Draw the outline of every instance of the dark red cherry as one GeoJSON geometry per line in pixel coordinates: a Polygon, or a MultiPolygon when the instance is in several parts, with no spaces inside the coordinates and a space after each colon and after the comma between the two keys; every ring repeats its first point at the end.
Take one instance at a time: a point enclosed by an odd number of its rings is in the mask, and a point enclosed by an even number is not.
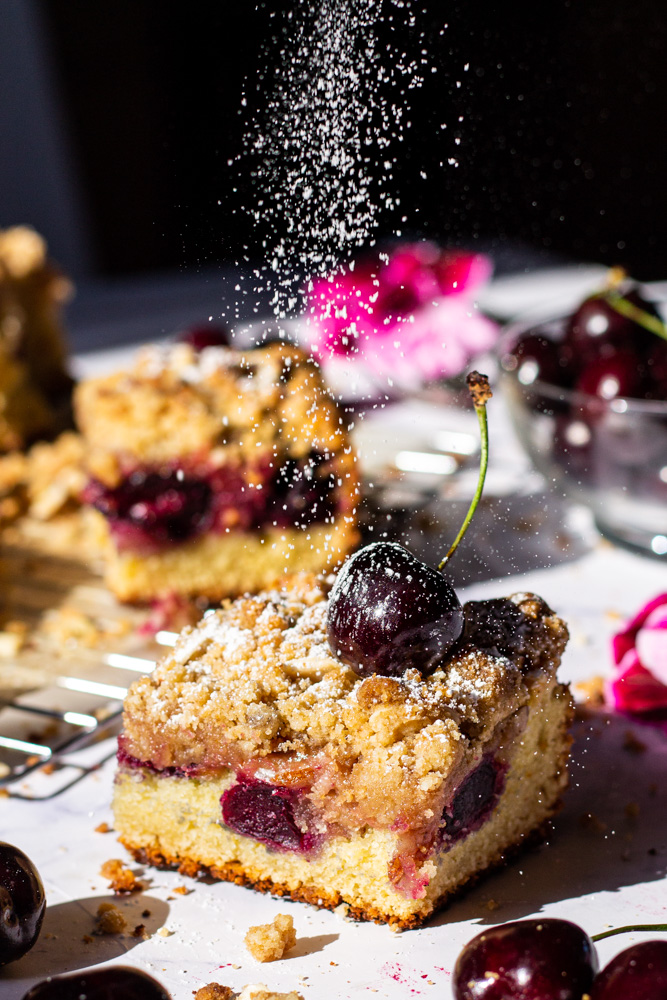
{"type": "Polygon", "coordinates": [[[583,994],[589,991],[597,968],[596,952],[590,939],[581,928],[571,922],[558,919],[531,919],[497,926],[483,932],[469,942],[458,957],[453,976],[453,989],[455,1000],[581,1000],[583,994]]]}
{"type": "Polygon", "coordinates": [[[335,509],[337,478],[335,471],[326,471],[325,465],[326,459],[321,453],[313,452],[304,459],[287,459],[277,473],[270,493],[267,497],[266,519],[279,527],[301,527],[333,517],[335,509]]]}
{"type": "Polygon", "coordinates": [[[242,835],[251,837],[274,849],[307,852],[314,847],[316,836],[307,830],[301,815],[298,822],[295,814],[301,794],[300,790],[273,785],[248,778],[240,780],[224,792],[221,799],[223,821],[226,825],[242,835]]]}
{"type": "Polygon", "coordinates": [[[646,365],[646,377],[644,383],[644,391],[641,395],[646,398],[662,400],[667,400],[667,342],[656,337],[655,342],[647,358],[646,365]]]}
{"type": "Polygon", "coordinates": [[[506,598],[496,598],[487,600],[467,602],[464,606],[464,625],[461,641],[487,651],[493,655],[513,658],[525,652],[529,623],[527,617],[514,602],[506,598]]]}
{"type": "Polygon", "coordinates": [[[161,471],[136,470],[116,488],[108,488],[98,481],[90,482],[83,493],[84,500],[97,508],[116,528],[125,530],[130,538],[147,536],[157,545],[184,541],[207,530],[213,518],[211,485],[206,481],[189,475],[178,469],[166,469],[161,471]]]}
{"type": "Polygon", "coordinates": [[[375,673],[399,677],[411,666],[425,673],[433,672],[462,633],[463,610],[452,585],[442,573],[429,567],[396,542],[377,542],[362,548],[347,561],[339,572],[330,596],[328,611],[328,641],[333,652],[363,677],[375,673]]]}
{"type": "Polygon", "coordinates": [[[656,940],[643,942],[632,946],[617,955],[597,976],[590,994],[591,1000],[667,1000],[667,940],[656,940]]]}
{"type": "Polygon", "coordinates": [[[534,332],[528,332],[517,341],[511,351],[503,360],[503,367],[508,370],[515,371],[517,378],[522,385],[531,385],[537,380],[559,385],[567,384],[570,380],[569,359],[560,349],[556,342],[541,334],[534,332]]]}
{"type": "Polygon", "coordinates": [[[620,397],[637,397],[639,394],[644,367],[635,354],[625,350],[598,357],[588,362],[583,368],[577,380],[575,389],[608,400],[620,397]]]}
{"type": "Polygon", "coordinates": [[[653,305],[642,298],[636,288],[625,292],[615,289],[589,297],[583,302],[570,319],[565,338],[565,344],[571,351],[573,356],[583,363],[616,350],[628,350],[643,354],[651,348],[655,335],[639,324],[623,315],[612,304],[612,296],[622,294],[624,299],[653,316],[659,315],[653,305]]]}
{"type": "Polygon", "coordinates": [[[482,761],[475,770],[468,775],[457,789],[453,799],[444,809],[441,820],[441,836],[443,843],[450,845],[466,836],[471,832],[481,827],[492,811],[503,789],[506,768],[489,754],[482,761]]]}
{"type": "Polygon", "coordinates": [[[138,970],[121,966],[112,966],[106,968],[82,972],[67,976],[50,978],[32,987],[21,1000],[171,1000],[170,994],[151,976],[138,970]]]}
{"type": "Polygon", "coordinates": [[[32,948],[38,938],[42,923],[46,904],[44,888],[40,876],[32,862],[20,849],[0,841],[0,966],[19,959],[32,948]]]}
{"type": "Polygon", "coordinates": [[[201,351],[210,347],[223,347],[230,346],[231,340],[229,332],[224,326],[209,324],[207,325],[195,326],[180,334],[179,339],[181,342],[189,344],[195,351],[201,351]]]}

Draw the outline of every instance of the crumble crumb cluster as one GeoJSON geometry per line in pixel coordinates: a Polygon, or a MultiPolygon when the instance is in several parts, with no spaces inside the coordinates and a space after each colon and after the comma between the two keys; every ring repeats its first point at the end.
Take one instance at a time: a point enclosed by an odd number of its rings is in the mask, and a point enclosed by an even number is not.
{"type": "Polygon", "coordinates": [[[238,1000],[304,1000],[303,996],[295,991],[291,991],[287,993],[283,993],[272,990],[264,984],[249,984],[244,986],[241,992],[238,996],[238,1000]]]}
{"type": "Polygon", "coordinates": [[[84,468],[85,445],[81,436],[74,432],[66,431],[53,442],[38,442],[25,453],[13,452],[0,458],[0,525],[7,540],[25,546],[36,546],[41,550],[64,554],[74,558],[92,559],[97,553],[91,526],[81,507],[80,496],[87,481],[87,474],[84,468]]]}
{"type": "Polygon", "coordinates": [[[127,927],[127,922],[125,916],[113,903],[103,902],[98,907],[96,919],[96,932],[101,935],[114,935],[123,933],[127,927]]]}
{"type": "Polygon", "coordinates": [[[133,872],[129,868],[125,867],[122,861],[118,859],[110,859],[103,864],[100,870],[100,874],[105,878],[109,880],[109,888],[118,894],[127,894],[142,891],[144,887],[142,882],[136,878],[133,872]]]}
{"type": "Polygon", "coordinates": [[[234,992],[230,987],[215,983],[210,983],[193,992],[194,1000],[233,1000],[234,992]]]}
{"type": "Polygon", "coordinates": [[[281,959],[296,943],[296,934],[293,923],[293,919],[290,915],[278,914],[270,924],[251,926],[245,936],[244,940],[247,948],[253,958],[260,962],[269,962],[281,959]]]}

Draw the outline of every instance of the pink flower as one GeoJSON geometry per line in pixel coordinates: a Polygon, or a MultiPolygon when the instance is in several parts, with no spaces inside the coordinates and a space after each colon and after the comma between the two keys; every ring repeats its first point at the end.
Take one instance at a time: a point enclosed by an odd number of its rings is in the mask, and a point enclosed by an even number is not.
{"type": "Polygon", "coordinates": [[[497,336],[497,326],[477,312],[474,303],[475,292],[491,275],[491,265],[486,257],[455,251],[445,251],[428,242],[401,245],[387,255],[379,253],[362,258],[352,267],[328,278],[314,280],[308,299],[310,347],[323,362],[338,355],[353,358],[366,365],[374,375],[393,380],[407,388],[439,377],[460,374],[472,357],[491,347],[497,336]]]}
{"type": "Polygon", "coordinates": [[[635,617],[628,623],[623,631],[615,635],[612,642],[613,653],[617,671],[607,685],[607,699],[617,710],[634,713],[644,713],[667,709],[667,593],[663,593],[647,603],[635,617]]]}

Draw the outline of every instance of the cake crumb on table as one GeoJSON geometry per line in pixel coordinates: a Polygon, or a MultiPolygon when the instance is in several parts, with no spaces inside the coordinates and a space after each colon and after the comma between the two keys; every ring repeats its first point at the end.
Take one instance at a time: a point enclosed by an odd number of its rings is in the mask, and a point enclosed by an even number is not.
{"type": "Polygon", "coordinates": [[[278,914],[271,924],[253,926],[249,928],[244,940],[247,948],[253,957],[260,962],[267,962],[280,959],[296,944],[296,934],[293,924],[293,920],[290,915],[278,914]]]}
{"type": "Polygon", "coordinates": [[[142,882],[138,880],[134,874],[129,868],[125,868],[119,859],[110,859],[103,864],[100,870],[100,875],[109,880],[109,887],[116,893],[120,894],[131,893],[141,891],[144,887],[142,882]]]}
{"type": "Polygon", "coordinates": [[[112,829],[107,822],[103,822],[94,828],[94,832],[105,833],[112,832],[112,829]]]}
{"type": "Polygon", "coordinates": [[[279,993],[269,989],[265,984],[249,984],[244,986],[241,992],[238,996],[238,1000],[304,1000],[303,996],[295,991],[291,991],[288,993],[279,993]]]}
{"type": "Polygon", "coordinates": [[[96,918],[96,933],[100,935],[110,935],[121,934],[126,930],[127,924],[126,920],[123,914],[113,903],[103,902],[98,908],[96,918]]]}
{"type": "Polygon", "coordinates": [[[193,993],[195,1000],[230,1000],[233,996],[233,991],[230,987],[215,983],[210,983],[201,988],[193,993]]]}

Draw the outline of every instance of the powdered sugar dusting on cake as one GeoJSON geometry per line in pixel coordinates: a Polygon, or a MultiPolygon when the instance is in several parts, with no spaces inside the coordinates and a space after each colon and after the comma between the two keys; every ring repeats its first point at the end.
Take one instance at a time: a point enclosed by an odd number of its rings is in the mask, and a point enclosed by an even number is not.
{"type": "MultiPolygon", "coordinates": [[[[334,757],[364,747],[381,757],[385,754],[430,757],[433,768],[438,766],[435,748],[444,740],[450,752],[466,743],[466,734],[488,732],[527,702],[537,671],[525,671],[514,661],[466,646],[448,657],[428,678],[411,668],[400,678],[373,675],[363,680],[331,653],[326,635],[327,584],[311,575],[291,578],[282,589],[237,600],[205,618],[199,626],[184,633],[171,653],[159,664],[153,674],[134,683],[126,701],[126,739],[132,755],[144,760],[146,740],[154,747],[155,734],[168,741],[177,761],[181,753],[188,763],[214,745],[236,746],[236,755],[260,757],[283,751],[312,753],[326,747],[334,757]]],[[[541,651],[545,648],[544,635],[549,634],[555,659],[539,662],[539,673],[552,678],[568,633],[559,618],[544,616],[535,626],[541,651]]]]}

